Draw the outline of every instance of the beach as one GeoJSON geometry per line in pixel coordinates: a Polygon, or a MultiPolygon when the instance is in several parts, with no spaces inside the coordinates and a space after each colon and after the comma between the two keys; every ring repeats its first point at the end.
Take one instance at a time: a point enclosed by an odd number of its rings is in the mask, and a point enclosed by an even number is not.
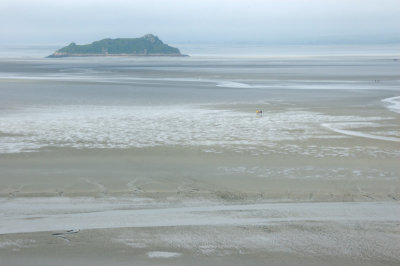
{"type": "Polygon", "coordinates": [[[0,58],[0,265],[245,265],[399,265],[400,215],[400,116],[399,101],[400,89],[399,62],[395,54],[346,54],[327,56],[214,56],[131,58],[126,57],[41,59],[37,58],[0,58]]]}
{"type": "Polygon", "coordinates": [[[204,263],[225,265],[247,263],[262,265],[266,262],[275,264],[322,265],[348,264],[361,265],[396,265],[398,250],[398,234],[399,206],[397,202],[349,203],[317,203],[313,202],[279,203],[241,203],[205,201],[173,202],[172,207],[164,201],[160,202],[153,200],[129,197],[116,199],[73,199],[59,198],[52,201],[42,198],[1,202],[2,209],[7,215],[9,221],[2,221],[1,226],[3,258],[8,265],[28,264],[33,265],[61,263],[63,265],[78,264],[116,265],[137,264],[153,265],[161,263],[169,265],[178,264],[186,264],[192,261],[197,265],[204,263]],[[19,233],[22,228],[28,232],[19,233]],[[64,228],[81,228],[66,230],[64,228]]]}

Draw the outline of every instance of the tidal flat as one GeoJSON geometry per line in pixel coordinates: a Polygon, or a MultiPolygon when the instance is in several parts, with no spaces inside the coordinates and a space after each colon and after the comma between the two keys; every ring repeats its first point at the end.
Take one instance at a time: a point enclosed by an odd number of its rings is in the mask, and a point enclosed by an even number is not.
{"type": "Polygon", "coordinates": [[[400,61],[393,55],[368,55],[269,57],[199,56],[176,58],[72,58],[50,59],[28,58],[0,58],[0,265],[174,265],[198,264],[239,265],[398,265],[400,260],[399,240],[400,160],[400,61]]]}

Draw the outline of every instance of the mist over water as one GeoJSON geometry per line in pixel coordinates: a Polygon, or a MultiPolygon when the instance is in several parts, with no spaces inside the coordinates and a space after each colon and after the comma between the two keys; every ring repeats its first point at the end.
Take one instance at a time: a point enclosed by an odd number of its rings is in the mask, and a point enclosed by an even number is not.
{"type": "MultiPolygon", "coordinates": [[[[295,57],[330,56],[362,56],[400,57],[400,44],[368,45],[344,45],[346,44],[338,45],[319,45],[315,44],[303,45],[291,45],[285,44],[281,45],[259,44],[249,44],[221,43],[217,44],[171,43],[170,45],[174,47],[178,47],[182,53],[195,57],[199,56],[224,57],[295,57]]],[[[0,58],[43,58],[51,54],[55,51],[69,44],[67,43],[51,43],[47,44],[0,44],[0,58]]]]}

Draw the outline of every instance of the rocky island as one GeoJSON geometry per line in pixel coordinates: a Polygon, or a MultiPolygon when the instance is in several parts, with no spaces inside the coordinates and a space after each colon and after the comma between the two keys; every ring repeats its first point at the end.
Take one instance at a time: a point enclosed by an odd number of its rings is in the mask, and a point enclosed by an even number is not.
{"type": "Polygon", "coordinates": [[[181,54],[179,49],[165,44],[156,36],[152,34],[148,34],[140,38],[129,38],[105,39],[84,45],[79,45],[72,43],[67,46],[60,49],[48,56],[48,58],[69,57],[105,56],[186,56],[181,54]]]}

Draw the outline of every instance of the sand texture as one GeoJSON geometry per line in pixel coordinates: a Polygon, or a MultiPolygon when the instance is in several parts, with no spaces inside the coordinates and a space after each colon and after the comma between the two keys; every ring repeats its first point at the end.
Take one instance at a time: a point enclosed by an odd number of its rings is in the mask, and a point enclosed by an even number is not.
{"type": "Polygon", "coordinates": [[[400,265],[400,109],[399,62],[387,55],[353,56],[261,58],[199,57],[165,58],[124,58],[0,59],[0,265],[320,265],[400,265]]]}

